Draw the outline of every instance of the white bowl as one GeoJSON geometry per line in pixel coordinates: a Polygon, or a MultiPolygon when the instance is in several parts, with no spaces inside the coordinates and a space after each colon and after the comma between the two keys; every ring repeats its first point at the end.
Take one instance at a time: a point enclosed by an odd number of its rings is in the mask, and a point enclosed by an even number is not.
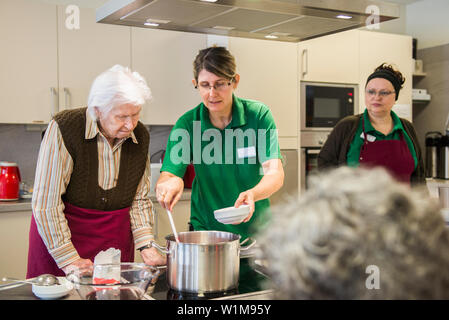
{"type": "Polygon", "coordinates": [[[61,284],[57,285],[45,286],[41,286],[33,284],[32,289],[33,294],[37,296],[38,298],[48,300],[61,298],[65,296],[70,293],[73,288],[73,284],[64,277],[58,277],[59,283],[61,284]]]}
{"type": "Polygon", "coordinates": [[[250,209],[249,205],[241,205],[239,208],[231,207],[215,210],[214,213],[215,219],[221,223],[226,224],[237,224],[242,222],[248,215],[250,211],[250,209]]]}

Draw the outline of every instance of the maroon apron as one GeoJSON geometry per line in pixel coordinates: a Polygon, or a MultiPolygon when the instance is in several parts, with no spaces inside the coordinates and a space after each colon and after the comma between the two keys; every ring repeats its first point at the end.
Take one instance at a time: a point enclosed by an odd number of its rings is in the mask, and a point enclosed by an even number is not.
{"type": "MultiPolygon", "coordinates": [[[[94,257],[101,251],[112,247],[121,250],[121,262],[134,262],[134,246],[132,233],[130,223],[129,208],[111,211],[104,211],[92,209],[86,209],[75,206],[68,203],[64,203],[65,207],[64,212],[71,235],[71,240],[80,257],[94,261],[94,257]]],[[[46,273],[53,274],[57,276],[65,276],[65,273],[59,268],[49,252],[38,232],[34,216],[32,216],[29,237],[29,248],[28,257],[27,278],[31,278],[46,273]]]]}
{"type": "Polygon", "coordinates": [[[359,162],[362,166],[371,167],[379,166],[383,167],[399,181],[410,184],[412,174],[416,165],[403,135],[402,131],[400,131],[400,140],[384,140],[369,142],[367,139],[367,135],[365,131],[364,120],[362,120],[363,127],[364,141],[360,154],[359,162]]]}

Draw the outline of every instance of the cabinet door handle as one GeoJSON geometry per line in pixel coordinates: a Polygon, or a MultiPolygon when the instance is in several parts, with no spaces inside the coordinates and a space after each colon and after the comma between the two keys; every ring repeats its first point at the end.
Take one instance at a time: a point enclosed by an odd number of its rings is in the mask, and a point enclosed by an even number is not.
{"type": "Polygon", "coordinates": [[[51,110],[51,114],[52,116],[59,112],[59,104],[58,100],[57,93],[56,89],[53,87],[51,87],[50,90],[52,106],[51,110]]]}
{"type": "Polygon", "coordinates": [[[302,54],[302,80],[308,73],[308,49],[303,49],[302,54]]]}
{"type": "Polygon", "coordinates": [[[64,87],[63,89],[64,93],[64,99],[65,105],[65,109],[70,109],[70,92],[68,88],[64,87]]]}

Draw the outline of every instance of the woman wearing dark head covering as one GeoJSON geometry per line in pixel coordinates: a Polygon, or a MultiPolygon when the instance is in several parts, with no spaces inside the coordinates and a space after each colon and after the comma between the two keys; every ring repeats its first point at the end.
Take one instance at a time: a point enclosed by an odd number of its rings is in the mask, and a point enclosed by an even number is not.
{"type": "Polygon", "coordinates": [[[361,166],[372,167],[378,166],[386,168],[397,180],[411,184],[424,183],[425,179],[422,156],[415,131],[412,124],[405,119],[398,117],[392,110],[405,80],[402,74],[390,65],[383,63],[368,77],[365,88],[365,99],[366,109],[364,113],[344,118],[334,128],[318,156],[318,168],[324,168],[345,165],[353,167],[361,166]]]}

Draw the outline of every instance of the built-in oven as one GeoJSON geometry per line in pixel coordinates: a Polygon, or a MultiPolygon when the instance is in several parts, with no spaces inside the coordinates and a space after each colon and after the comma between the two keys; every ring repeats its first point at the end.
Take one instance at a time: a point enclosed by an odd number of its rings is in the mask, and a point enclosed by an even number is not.
{"type": "Polygon", "coordinates": [[[313,131],[315,132],[305,131],[301,132],[301,136],[300,173],[300,184],[301,190],[308,189],[307,180],[308,176],[315,171],[318,167],[318,155],[331,130],[327,130],[325,131],[313,131]]]}
{"type": "Polygon", "coordinates": [[[342,119],[347,116],[355,114],[358,110],[358,85],[354,84],[343,84],[312,82],[301,82],[300,95],[300,133],[301,155],[300,164],[301,189],[307,189],[307,178],[317,167],[317,161],[320,150],[334,126],[342,119]]]}

